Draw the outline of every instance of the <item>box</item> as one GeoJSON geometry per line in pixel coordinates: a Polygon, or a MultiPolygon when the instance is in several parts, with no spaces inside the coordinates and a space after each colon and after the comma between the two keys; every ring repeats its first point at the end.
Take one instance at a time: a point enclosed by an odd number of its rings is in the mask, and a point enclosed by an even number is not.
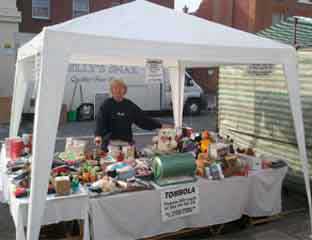
{"type": "Polygon", "coordinates": [[[58,176],[60,177],[55,177],[54,182],[54,187],[57,195],[66,195],[70,194],[71,186],[71,184],[69,176],[58,176]]]}
{"type": "Polygon", "coordinates": [[[245,162],[249,167],[250,170],[254,170],[254,171],[262,169],[262,162],[261,158],[257,157],[244,154],[238,154],[238,156],[240,160],[245,162]]]}
{"type": "Polygon", "coordinates": [[[11,106],[12,102],[12,97],[0,97],[0,124],[3,123],[9,123],[10,121],[11,106]]]}

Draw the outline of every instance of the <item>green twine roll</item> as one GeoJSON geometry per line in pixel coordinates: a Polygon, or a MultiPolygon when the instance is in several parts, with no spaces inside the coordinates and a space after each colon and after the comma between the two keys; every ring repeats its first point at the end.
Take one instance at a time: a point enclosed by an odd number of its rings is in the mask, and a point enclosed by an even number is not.
{"type": "Polygon", "coordinates": [[[157,180],[166,178],[170,177],[190,176],[194,176],[196,168],[195,160],[194,156],[190,153],[175,153],[177,154],[163,155],[162,155],[154,157],[152,166],[154,174],[155,179],[157,180]]]}

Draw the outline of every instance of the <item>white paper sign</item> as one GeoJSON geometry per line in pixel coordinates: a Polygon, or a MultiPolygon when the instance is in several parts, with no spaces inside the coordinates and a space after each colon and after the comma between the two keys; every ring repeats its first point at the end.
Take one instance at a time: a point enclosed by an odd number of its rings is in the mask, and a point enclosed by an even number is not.
{"type": "Polygon", "coordinates": [[[149,84],[157,83],[162,83],[164,78],[163,65],[162,60],[147,60],[146,63],[145,75],[146,79],[146,83],[149,84]]]}
{"type": "Polygon", "coordinates": [[[161,208],[162,220],[163,222],[174,219],[195,214],[199,212],[199,190],[198,186],[194,183],[188,184],[175,188],[171,188],[161,191],[161,208]]]}

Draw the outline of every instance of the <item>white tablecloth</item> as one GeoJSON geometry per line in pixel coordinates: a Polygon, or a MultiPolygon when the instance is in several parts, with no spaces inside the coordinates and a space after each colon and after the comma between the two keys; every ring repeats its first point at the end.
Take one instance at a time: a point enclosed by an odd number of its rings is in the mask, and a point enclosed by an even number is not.
{"type": "Polygon", "coordinates": [[[279,169],[269,169],[251,173],[250,177],[235,177],[229,178],[219,181],[211,181],[200,178],[198,180],[200,198],[199,202],[200,206],[200,210],[199,214],[185,217],[165,222],[162,222],[161,217],[160,189],[150,191],[134,192],[111,196],[90,199],[90,208],[91,224],[94,240],[122,240],[135,239],[176,231],[183,228],[207,226],[229,222],[240,218],[244,214],[254,217],[275,215],[281,211],[281,185],[287,171],[287,167],[279,169]]]}
{"type": "MultiPolygon", "coordinates": [[[[199,214],[168,221],[164,223],[161,219],[161,209],[160,194],[161,188],[151,191],[134,192],[98,198],[91,198],[90,200],[86,194],[61,198],[54,198],[47,200],[46,210],[44,214],[43,225],[74,219],[83,219],[88,223],[87,210],[89,207],[93,237],[96,240],[113,240],[134,239],[156,235],[164,233],[176,231],[183,228],[207,226],[229,222],[238,219],[244,214],[254,217],[275,215],[281,211],[281,191],[282,183],[287,171],[287,167],[279,169],[268,169],[250,173],[249,177],[233,177],[224,179],[220,181],[210,181],[206,179],[199,178],[197,183],[199,187],[199,198],[200,210],[199,214]]],[[[23,229],[27,222],[27,200],[18,199],[10,197],[7,185],[9,181],[3,171],[1,165],[5,167],[4,151],[2,151],[0,160],[0,201],[2,196],[5,200],[9,200],[11,213],[16,225],[17,235],[17,239],[24,239],[24,231],[23,229]]],[[[85,239],[88,238],[88,224],[85,223],[85,239]]]]}
{"type": "MultiPolygon", "coordinates": [[[[77,219],[84,220],[84,240],[89,240],[89,230],[88,211],[89,207],[88,204],[89,202],[88,195],[84,190],[83,192],[67,196],[61,197],[56,197],[48,196],[47,198],[42,225],[47,225],[57,223],[63,221],[68,221],[77,219]]],[[[28,206],[28,198],[20,198],[18,199],[11,195],[10,202],[10,210],[16,229],[16,240],[24,240],[25,238],[24,227],[27,226],[28,206]]]]}
{"type": "Polygon", "coordinates": [[[5,172],[7,161],[7,160],[5,156],[5,151],[4,146],[3,144],[1,149],[0,156],[0,202],[5,203],[7,203],[9,199],[9,187],[8,177],[5,172]]]}
{"type": "MultiPolygon", "coordinates": [[[[44,214],[42,221],[42,225],[54,224],[63,221],[68,221],[77,219],[84,220],[84,240],[89,240],[89,220],[88,222],[89,198],[87,193],[83,188],[79,193],[67,196],[54,197],[53,195],[48,195],[47,198],[44,214]]],[[[4,202],[10,204],[10,210],[16,229],[16,240],[24,240],[25,236],[24,227],[27,226],[28,208],[28,198],[15,198],[12,191],[13,185],[11,184],[8,176],[5,172],[5,167],[6,161],[4,151],[1,151],[0,164],[0,198],[0,202],[4,202]]]]}

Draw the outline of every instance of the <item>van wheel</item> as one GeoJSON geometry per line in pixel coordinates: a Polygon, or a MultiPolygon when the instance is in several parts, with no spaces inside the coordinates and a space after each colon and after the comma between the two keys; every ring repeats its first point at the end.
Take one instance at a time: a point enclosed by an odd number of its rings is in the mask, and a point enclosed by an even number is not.
{"type": "Polygon", "coordinates": [[[201,110],[200,101],[196,99],[189,99],[191,100],[187,100],[187,102],[185,104],[184,108],[184,112],[188,115],[199,115],[201,110]]]}

